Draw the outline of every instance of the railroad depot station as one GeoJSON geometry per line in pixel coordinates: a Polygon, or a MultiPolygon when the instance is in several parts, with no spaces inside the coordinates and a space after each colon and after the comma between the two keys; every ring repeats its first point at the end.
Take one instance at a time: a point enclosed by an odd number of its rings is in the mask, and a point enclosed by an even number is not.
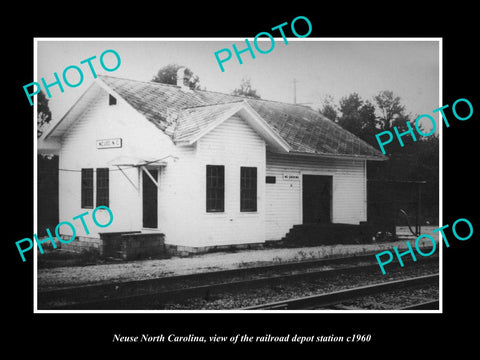
{"type": "MultiPolygon", "coordinates": [[[[114,215],[113,223],[105,230],[91,227],[88,235],[81,226],[77,228],[75,240],[61,247],[76,251],[92,247],[107,255],[121,254],[123,258],[137,258],[165,251],[172,254],[197,253],[231,246],[254,247],[281,241],[294,241],[297,233],[307,237],[314,232],[317,244],[328,243],[335,235],[335,231],[363,236],[363,225],[367,220],[367,161],[381,161],[387,159],[382,153],[309,107],[201,90],[190,90],[179,75],[177,86],[105,76],[99,76],[64,116],[49,126],[38,140],[38,153],[59,155],[58,175],[59,221],[70,221],[73,217],[102,205],[110,207],[114,215]]],[[[61,227],[67,240],[73,235],[68,227],[61,227]]]]}

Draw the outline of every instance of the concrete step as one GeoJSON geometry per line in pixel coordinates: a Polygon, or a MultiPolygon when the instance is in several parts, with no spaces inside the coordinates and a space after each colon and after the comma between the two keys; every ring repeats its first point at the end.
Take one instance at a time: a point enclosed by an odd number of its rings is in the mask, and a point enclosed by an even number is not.
{"type": "Polygon", "coordinates": [[[366,243],[371,241],[373,234],[367,224],[356,225],[352,224],[302,224],[300,225],[294,225],[288,232],[282,240],[285,245],[291,244],[304,245],[320,245],[343,244],[366,243]]]}

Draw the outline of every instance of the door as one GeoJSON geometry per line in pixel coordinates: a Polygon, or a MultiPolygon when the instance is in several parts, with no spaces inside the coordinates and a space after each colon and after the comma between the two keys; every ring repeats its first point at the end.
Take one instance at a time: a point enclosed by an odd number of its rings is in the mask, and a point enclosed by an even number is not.
{"type": "MultiPolygon", "coordinates": [[[[143,222],[143,228],[158,228],[158,188],[147,174],[142,170],[142,180],[143,222]]],[[[158,184],[158,170],[146,169],[155,180],[158,184]]]]}
{"type": "Polygon", "coordinates": [[[303,195],[302,193],[303,203],[303,224],[316,223],[324,224],[331,223],[332,193],[332,176],[308,175],[303,175],[302,181],[303,195]]]}

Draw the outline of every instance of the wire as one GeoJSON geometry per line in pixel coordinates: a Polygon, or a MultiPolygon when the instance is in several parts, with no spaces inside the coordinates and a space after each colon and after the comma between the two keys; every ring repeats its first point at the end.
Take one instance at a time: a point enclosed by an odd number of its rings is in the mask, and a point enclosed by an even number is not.
{"type": "MultiPolygon", "coordinates": [[[[154,160],[148,161],[144,163],[137,165],[115,165],[113,166],[118,166],[118,169],[109,169],[109,171],[120,171],[131,168],[138,168],[138,167],[147,165],[155,162],[164,160],[170,157],[175,158],[173,159],[178,160],[178,157],[171,155],[166,156],[166,157],[154,160]]],[[[80,172],[83,170],[71,169],[66,169],[60,168],[57,170],[61,171],[72,172],[80,172]]]]}
{"type": "MultiPolygon", "coordinates": [[[[109,171],[119,171],[140,166],[141,165],[126,165],[128,166],[123,166],[123,168],[114,169],[110,169],[109,167],[109,171]]],[[[59,168],[58,171],[73,172],[81,172],[82,170],[69,169],[65,169],[59,168]]],[[[95,171],[99,168],[91,168],[95,171]]]]}

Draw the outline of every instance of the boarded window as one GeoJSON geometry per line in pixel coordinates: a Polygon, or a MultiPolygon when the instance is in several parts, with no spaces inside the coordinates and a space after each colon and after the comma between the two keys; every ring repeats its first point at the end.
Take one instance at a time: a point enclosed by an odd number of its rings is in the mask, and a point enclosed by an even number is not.
{"type": "Polygon", "coordinates": [[[241,181],[240,188],[241,186],[240,199],[240,209],[242,212],[257,211],[257,167],[241,167],[241,181]]]}
{"type": "Polygon", "coordinates": [[[206,212],[224,212],[224,181],[225,173],[223,165],[207,165],[206,170],[206,212]]]}
{"type": "Polygon", "coordinates": [[[98,168],[97,171],[96,185],[97,189],[96,198],[96,206],[109,206],[109,168],[98,168]]]}
{"type": "Polygon", "coordinates": [[[93,208],[93,169],[89,168],[90,169],[81,169],[81,208],[93,208]]]}

